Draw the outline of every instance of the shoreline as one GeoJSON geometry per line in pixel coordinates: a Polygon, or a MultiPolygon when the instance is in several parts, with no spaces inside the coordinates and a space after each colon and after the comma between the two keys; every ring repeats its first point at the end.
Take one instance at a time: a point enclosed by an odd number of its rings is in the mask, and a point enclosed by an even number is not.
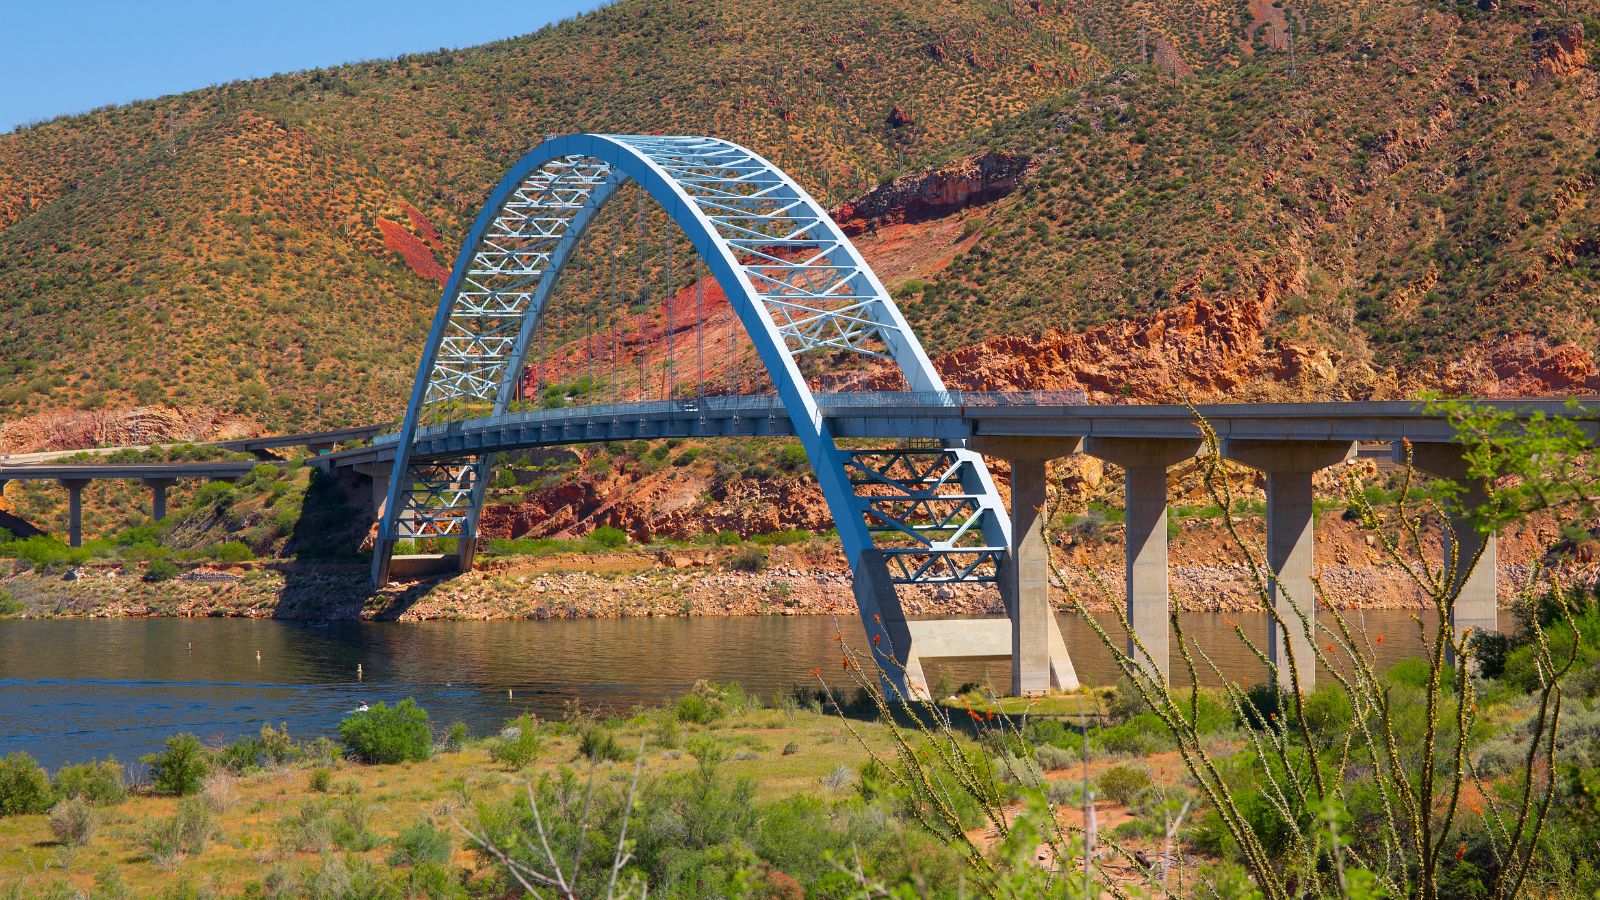
{"type": "MultiPolygon", "coordinates": [[[[856,615],[848,570],[797,554],[774,554],[774,565],[762,572],[729,571],[695,554],[637,552],[594,557],[496,558],[474,572],[450,578],[398,583],[376,591],[370,589],[366,564],[270,560],[231,564],[196,564],[174,579],[153,583],[142,579],[142,566],[116,561],[93,562],[62,572],[13,572],[0,577],[0,595],[22,603],[19,618],[271,618],[310,621],[464,621],[660,617],[856,615]]],[[[1350,609],[1413,609],[1422,607],[1422,597],[1399,569],[1379,566],[1327,565],[1321,571],[1328,602],[1350,609]]],[[[1170,584],[1181,610],[1188,612],[1246,612],[1260,608],[1243,566],[1173,566],[1170,584]]],[[[907,616],[1002,614],[997,591],[991,585],[948,585],[902,591],[907,616]]],[[[1059,611],[1071,611],[1075,595],[1094,613],[1115,612],[1121,608],[1122,567],[1063,567],[1066,584],[1053,580],[1052,598],[1059,611]]],[[[1499,567],[1501,608],[1507,607],[1529,566],[1507,562],[1499,567]]]]}

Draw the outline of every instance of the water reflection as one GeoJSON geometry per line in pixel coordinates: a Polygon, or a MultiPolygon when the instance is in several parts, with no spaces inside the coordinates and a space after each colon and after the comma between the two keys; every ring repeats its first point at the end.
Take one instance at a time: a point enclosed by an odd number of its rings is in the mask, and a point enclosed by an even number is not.
{"type": "MultiPolygon", "coordinates": [[[[342,716],[361,703],[415,696],[442,724],[460,720],[481,735],[524,709],[553,716],[571,699],[620,711],[688,690],[697,679],[740,682],[763,697],[788,690],[816,666],[843,683],[835,631],[860,644],[863,632],[856,620],[819,617],[743,617],[739,618],[400,623],[306,623],[220,619],[0,621],[0,755],[25,749],[50,767],[114,753],[125,762],[157,747],[166,736],[186,730],[214,742],[257,730],[263,722],[285,722],[300,737],[334,733],[342,716]]],[[[1260,665],[1233,635],[1222,614],[1186,614],[1183,625],[1228,674],[1253,678],[1260,665]]],[[[1109,653],[1084,621],[1063,614],[1060,623],[1082,680],[1107,684],[1116,677],[1109,653]]],[[[1379,651],[1385,662],[1418,652],[1420,637],[1407,611],[1366,612],[1366,631],[1387,636],[1379,651]]],[[[929,678],[951,684],[974,681],[1005,685],[1010,677],[1007,660],[929,666],[929,678]]],[[[1259,616],[1235,616],[1256,641],[1265,638],[1265,619],[1259,616]]],[[[1181,661],[1174,660],[1175,681],[1187,682],[1181,661]]]]}

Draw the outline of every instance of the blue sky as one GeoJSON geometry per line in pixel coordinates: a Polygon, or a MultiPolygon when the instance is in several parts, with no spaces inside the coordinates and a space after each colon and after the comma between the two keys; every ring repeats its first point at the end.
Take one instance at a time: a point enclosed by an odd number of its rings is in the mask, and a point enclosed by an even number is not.
{"type": "Polygon", "coordinates": [[[469,46],[536,30],[544,25],[602,5],[598,0],[544,0],[488,6],[409,0],[0,0],[0,134],[21,124],[100,107],[196,89],[218,83],[422,51],[469,46]]]}

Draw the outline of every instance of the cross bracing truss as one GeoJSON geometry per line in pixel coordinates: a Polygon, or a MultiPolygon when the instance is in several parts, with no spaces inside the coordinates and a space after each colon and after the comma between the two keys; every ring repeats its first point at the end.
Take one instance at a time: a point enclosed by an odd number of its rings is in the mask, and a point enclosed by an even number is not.
{"type": "Polygon", "coordinates": [[[891,585],[995,581],[1009,543],[1007,519],[981,457],[961,447],[875,450],[839,449],[798,365],[800,356],[820,350],[813,363],[827,368],[854,353],[892,361],[912,391],[943,391],[945,386],[911,330],[870,267],[818,203],[775,165],[737,144],[706,137],[576,135],[549,140],[517,163],[491,195],[469,234],[442,297],[396,445],[394,468],[373,571],[381,584],[395,539],[451,536],[473,542],[491,460],[488,455],[412,461],[418,425],[487,403],[496,415],[505,413],[545,305],[583,231],[623,182],[636,181],[684,232],[716,278],[770,374],[829,504],[858,583],[857,598],[869,636],[884,633],[878,611],[899,600],[860,588],[863,569],[882,564],[891,585]]]}

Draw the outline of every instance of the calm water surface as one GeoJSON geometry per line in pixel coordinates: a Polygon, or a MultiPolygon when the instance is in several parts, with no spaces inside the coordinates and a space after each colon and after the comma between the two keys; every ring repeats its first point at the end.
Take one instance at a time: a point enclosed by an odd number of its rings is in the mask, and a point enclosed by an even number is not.
{"type": "MultiPolygon", "coordinates": [[[[285,722],[297,738],[334,733],[341,718],[361,703],[415,697],[441,725],[460,720],[482,735],[523,710],[551,716],[572,700],[619,711],[685,692],[699,679],[737,682],[765,697],[808,681],[809,668],[839,673],[835,620],[828,617],[740,617],[736,618],[393,623],[304,623],[266,620],[176,619],[0,621],[0,755],[24,749],[50,768],[111,754],[130,762],[181,730],[215,742],[258,731],[263,722],[285,722]]],[[[1217,614],[1191,614],[1184,626],[1231,675],[1253,677],[1259,667],[1217,614]]],[[[1063,615],[1060,621],[1080,678],[1103,685],[1115,680],[1111,659],[1089,627],[1076,617],[1063,615]]],[[[1389,636],[1381,649],[1389,660],[1418,650],[1416,630],[1407,611],[1366,612],[1367,630],[1389,636]]],[[[1008,660],[929,667],[932,680],[1009,682],[1008,660]]],[[[1263,640],[1265,618],[1234,615],[1263,640]]],[[[862,642],[859,622],[840,619],[847,639],[862,642]]]]}

